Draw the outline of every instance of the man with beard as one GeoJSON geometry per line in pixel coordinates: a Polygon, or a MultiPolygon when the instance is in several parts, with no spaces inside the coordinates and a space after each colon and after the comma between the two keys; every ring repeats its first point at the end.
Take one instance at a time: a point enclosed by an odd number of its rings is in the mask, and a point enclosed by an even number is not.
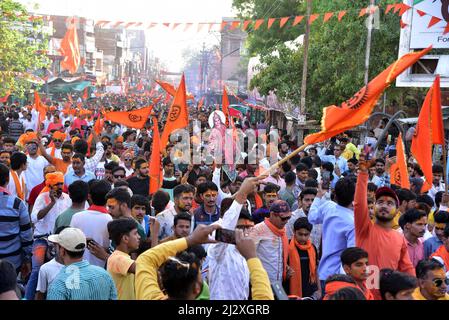
{"type": "Polygon", "coordinates": [[[36,186],[44,181],[43,170],[49,163],[43,156],[38,155],[38,149],[39,143],[37,139],[33,139],[26,142],[26,148],[28,152],[28,156],[27,169],[25,172],[25,182],[27,186],[28,190],[32,190],[36,186]]]}
{"type": "Polygon", "coordinates": [[[52,141],[54,145],[53,146],[46,149],[46,151],[51,157],[59,159],[62,159],[62,153],[61,155],[62,150],[61,147],[66,138],[66,134],[59,131],[55,131],[52,136],[52,141]]]}
{"type": "Polygon", "coordinates": [[[423,260],[419,262],[416,268],[416,272],[418,280],[418,287],[414,292],[412,297],[416,300],[449,300],[449,294],[447,294],[448,280],[445,273],[444,266],[439,262],[433,259],[428,260],[423,260]]]}
{"type": "Polygon", "coordinates": [[[406,240],[408,249],[409,256],[413,266],[417,267],[416,266],[420,260],[424,259],[424,248],[422,240],[420,240],[424,235],[427,223],[427,216],[425,212],[415,209],[413,209],[408,211],[401,217],[403,226],[404,236],[406,240]]]}
{"type": "Polygon", "coordinates": [[[60,152],[61,158],[58,158],[49,154],[42,144],[41,142],[39,145],[39,149],[42,155],[47,161],[55,166],[57,170],[61,172],[66,175],[68,167],[72,164],[73,148],[73,146],[69,143],[71,142],[67,142],[62,145],[62,146],[59,152],[60,152]]]}
{"type": "Polygon", "coordinates": [[[148,164],[146,160],[142,159],[138,159],[135,163],[135,176],[130,177],[127,181],[129,185],[129,187],[132,191],[134,195],[136,194],[146,196],[148,196],[149,192],[149,175],[148,177],[149,169],[148,164]]]}
{"type": "Polygon", "coordinates": [[[208,225],[216,221],[220,218],[220,211],[217,203],[218,187],[212,181],[208,181],[198,186],[197,190],[197,194],[199,194],[202,202],[201,206],[196,209],[193,214],[195,221],[195,229],[198,224],[204,224],[208,225]]]}
{"type": "MultiPolygon", "coordinates": [[[[394,191],[387,187],[380,188],[376,191],[375,198],[375,214],[376,220],[373,225],[369,217],[367,197],[368,171],[373,161],[366,161],[364,153],[360,155],[359,170],[354,200],[354,214],[356,238],[356,245],[369,253],[369,264],[377,266],[379,269],[388,268],[415,275],[415,270],[408,253],[407,242],[403,236],[392,228],[393,224],[393,220],[398,210],[399,201],[394,191]]],[[[374,289],[374,293],[379,294],[374,289]]]]}
{"type": "Polygon", "coordinates": [[[9,168],[10,166],[11,152],[5,150],[1,150],[3,151],[0,151],[0,162],[9,168]]]}
{"type": "Polygon", "coordinates": [[[47,237],[53,233],[55,222],[58,216],[73,204],[68,194],[63,192],[64,175],[60,172],[53,173],[49,173],[45,176],[46,186],[37,198],[31,214],[31,220],[34,225],[34,237],[32,263],[32,272],[27,286],[25,295],[27,300],[33,300],[36,292],[39,270],[41,266],[45,261],[45,254],[48,245],[47,241],[47,237]]]}
{"type": "Polygon", "coordinates": [[[379,182],[378,187],[389,186],[390,186],[390,179],[389,175],[385,172],[385,161],[382,159],[376,159],[375,162],[376,176],[379,180],[379,182]]]}
{"type": "MultiPolygon", "coordinates": [[[[156,217],[160,225],[159,234],[159,239],[163,239],[173,234],[174,217],[181,212],[185,212],[189,213],[191,209],[194,196],[195,190],[193,186],[186,184],[179,185],[173,190],[174,196],[174,204],[175,204],[173,208],[169,208],[158,214],[156,217]]],[[[193,221],[192,224],[193,227],[193,221]]]]}
{"type": "Polygon", "coordinates": [[[72,169],[71,169],[65,174],[64,179],[64,183],[67,187],[69,186],[75,181],[81,180],[87,183],[91,180],[95,180],[95,176],[91,171],[87,171],[85,168],[85,158],[83,154],[77,153],[73,155],[72,160],[72,169]]]}

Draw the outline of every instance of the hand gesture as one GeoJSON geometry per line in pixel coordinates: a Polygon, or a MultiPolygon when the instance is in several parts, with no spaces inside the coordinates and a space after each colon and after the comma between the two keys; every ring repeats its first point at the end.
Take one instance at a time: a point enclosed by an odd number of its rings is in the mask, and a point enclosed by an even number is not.
{"type": "Polygon", "coordinates": [[[375,162],[375,160],[366,160],[367,157],[366,154],[362,152],[359,157],[359,161],[358,166],[359,164],[359,170],[362,172],[368,172],[369,168],[373,166],[375,162]]]}
{"type": "Polygon", "coordinates": [[[199,224],[196,228],[187,238],[186,236],[187,243],[189,247],[200,244],[215,243],[217,243],[217,241],[209,237],[212,233],[214,231],[220,228],[221,228],[221,226],[217,224],[212,224],[208,226],[199,224]]]}
{"type": "Polygon", "coordinates": [[[238,229],[235,230],[236,247],[237,249],[243,257],[247,260],[257,257],[256,252],[256,247],[254,242],[253,239],[244,234],[242,230],[238,229]]]}

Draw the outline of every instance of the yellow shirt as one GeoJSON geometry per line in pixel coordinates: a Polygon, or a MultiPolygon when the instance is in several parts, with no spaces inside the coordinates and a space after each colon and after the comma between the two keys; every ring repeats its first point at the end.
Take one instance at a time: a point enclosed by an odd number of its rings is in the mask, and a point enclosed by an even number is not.
{"type": "MultiPolygon", "coordinates": [[[[174,256],[179,252],[187,249],[187,242],[185,238],[182,238],[161,244],[153,248],[146,251],[140,255],[136,261],[136,277],[135,281],[136,291],[136,298],[139,300],[161,300],[168,298],[161,290],[158,283],[158,269],[170,256],[174,256]]],[[[263,267],[261,262],[257,257],[247,260],[250,275],[250,279],[252,287],[252,296],[253,300],[274,300],[272,291],[267,273],[263,267]]]]}
{"type": "MultiPolygon", "coordinates": [[[[412,295],[415,300],[428,300],[421,294],[419,286],[417,287],[413,293],[412,295]]],[[[437,300],[449,300],[449,294],[446,294],[445,296],[437,300]]]]}
{"type": "Polygon", "coordinates": [[[401,217],[402,213],[398,210],[394,218],[393,219],[393,223],[392,227],[395,231],[396,230],[400,228],[399,223],[399,218],[401,217]]]}
{"type": "Polygon", "coordinates": [[[107,264],[107,270],[113,279],[117,289],[117,296],[118,300],[136,300],[135,289],[135,275],[132,273],[128,273],[129,269],[134,262],[129,255],[119,250],[115,250],[108,259],[107,264]]]}

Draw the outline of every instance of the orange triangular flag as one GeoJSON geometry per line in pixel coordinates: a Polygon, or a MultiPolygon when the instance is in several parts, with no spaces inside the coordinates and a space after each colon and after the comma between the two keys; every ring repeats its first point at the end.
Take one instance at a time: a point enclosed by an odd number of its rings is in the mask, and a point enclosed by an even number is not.
{"type": "Polygon", "coordinates": [[[198,105],[198,110],[201,110],[201,108],[203,105],[205,97],[202,97],[199,102],[198,105]]]}
{"type": "Polygon", "coordinates": [[[150,114],[154,106],[149,106],[144,108],[128,111],[121,111],[107,112],[103,115],[105,119],[113,122],[118,123],[130,128],[142,129],[145,125],[150,114]]]}
{"type": "Polygon", "coordinates": [[[292,26],[296,26],[298,24],[303,20],[304,16],[296,16],[295,18],[292,26]]]}
{"type": "Polygon", "coordinates": [[[81,61],[80,49],[79,48],[78,38],[76,26],[73,24],[69,26],[65,35],[61,42],[60,53],[65,58],[61,62],[61,71],[68,70],[71,74],[75,74],[80,65],[81,61]]]}
{"type": "Polygon", "coordinates": [[[253,21],[251,20],[246,20],[243,25],[243,30],[245,31],[248,27],[251,22],[253,21]]]}
{"type": "Polygon", "coordinates": [[[407,11],[410,9],[411,9],[411,7],[405,4],[402,4],[402,6],[400,8],[399,14],[397,15],[401,16],[407,11]]]}
{"type": "Polygon", "coordinates": [[[258,28],[263,24],[265,20],[263,19],[260,19],[256,20],[254,27],[254,30],[260,29],[258,28]]]}
{"type": "Polygon", "coordinates": [[[173,23],[172,28],[172,30],[175,30],[177,26],[178,27],[181,23],[173,23]]]}
{"type": "Polygon", "coordinates": [[[387,5],[385,12],[385,14],[387,14],[393,9],[394,5],[395,4],[391,4],[387,5]]]}
{"type": "Polygon", "coordinates": [[[360,10],[359,17],[365,16],[363,15],[366,15],[367,11],[367,8],[363,8],[360,10]]]}
{"type": "Polygon", "coordinates": [[[345,11],[340,11],[338,15],[338,19],[340,22],[345,15],[346,15],[347,11],[343,10],[345,11]]]}
{"type": "Polygon", "coordinates": [[[432,17],[429,23],[427,28],[430,28],[441,21],[443,20],[437,17],[433,16],[432,17]]]}
{"type": "Polygon", "coordinates": [[[86,87],[83,92],[83,98],[82,96],[83,100],[87,100],[88,98],[88,87],[86,87]]]}
{"type": "Polygon", "coordinates": [[[192,23],[186,23],[186,25],[183,31],[185,32],[194,24],[192,23]]]}
{"type": "Polygon", "coordinates": [[[400,21],[400,25],[401,29],[402,29],[408,26],[409,25],[402,21],[402,19],[401,17],[400,21]]]}
{"type": "Polygon", "coordinates": [[[329,13],[325,13],[323,21],[324,22],[330,21],[328,20],[333,16],[333,12],[327,12],[329,13]]]}
{"type": "Polygon", "coordinates": [[[163,25],[168,28],[169,28],[170,23],[162,23],[162,25],[163,25]]]}
{"type": "Polygon", "coordinates": [[[39,117],[38,121],[39,127],[41,122],[45,120],[45,118],[47,111],[47,107],[42,103],[39,95],[37,91],[34,91],[34,104],[35,110],[39,113],[39,117]]]}
{"type": "Polygon", "coordinates": [[[160,138],[157,118],[153,116],[153,133],[152,152],[150,158],[150,162],[151,164],[149,172],[150,181],[149,190],[149,194],[153,194],[161,188],[162,180],[161,160],[160,155],[160,138]]]}
{"type": "Polygon", "coordinates": [[[443,34],[443,35],[447,35],[445,34],[449,33],[449,23],[448,23],[445,28],[443,34]]]}
{"type": "Polygon", "coordinates": [[[169,110],[166,123],[161,138],[161,151],[165,149],[166,146],[169,139],[170,134],[174,132],[175,130],[187,127],[189,123],[188,110],[187,108],[186,97],[185,78],[183,73],[180,84],[178,88],[173,102],[169,110]]]}
{"type": "Polygon", "coordinates": [[[309,18],[309,23],[310,25],[318,18],[320,14],[312,14],[309,18]]]}
{"type": "MultiPolygon", "coordinates": [[[[173,85],[172,85],[169,83],[163,81],[157,80],[154,81],[159,84],[166,92],[172,96],[175,96],[176,92],[176,90],[173,85]]],[[[190,95],[187,95],[187,100],[194,100],[194,98],[192,94],[188,94],[190,95]]]]}
{"type": "Polygon", "coordinates": [[[221,27],[220,30],[223,31],[226,26],[228,22],[224,21],[221,23],[221,27]]]}
{"type": "Polygon", "coordinates": [[[228,128],[229,124],[229,119],[230,115],[229,110],[229,99],[227,94],[226,87],[223,88],[222,106],[222,110],[225,115],[226,119],[226,125],[228,128]]]}
{"type": "Polygon", "coordinates": [[[390,183],[401,187],[402,188],[410,189],[410,184],[408,172],[404,146],[402,138],[402,134],[399,134],[396,145],[396,163],[391,166],[390,171],[390,183]]]}
{"type": "Polygon", "coordinates": [[[284,17],[280,19],[280,28],[282,28],[288,21],[290,17],[284,17]]]}
{"type": "Polygon", "coordinates": [[[240,21],[233,21],[231,25],[230,30],[233,30],[239,27],[240,25],[240,21]]]}
{"type": "Polygon", "coordinates": [[[151,23],[148,25],[148,29],[155,27],[157,24],[158,23],[153,23],[155,22],[151,23]]]}
{"type": "Polygon", "coordinates": [[[204,26],[204,23],[198,23],[197,33],[198,32],[200,32],[204,26]]]}
{"type": "Polygon", "coordinates": [[[214,23],[209,23],[209,27],[208,29],[209,33],[214,25],[214,23]]]}
{"type": "Polygon", "coordinates": [[[276,18],[269,18],[268,21],[268,29],[270,29],[273,24],[276,20],[276,18]]]}
{"type": "Polygon", "coordinates": [[[415,133],[412,139],[411,152],[420,166],[424,174],[426,180],[423,185],[422,192],[428,191],[432,186],[433,177],[432,170],[432,144],[440,144],[444,146],[444,133],[441,109],[441,97],[439,81],[440,82],[438,75],[433,85],[429,90],[427,94],[419,115],[415,133]]]}
{"type": "Polygon", "coordinates": [[[398,4],[395,4],[394,7],[393,12],[396,13],[402,8],[402,3],[398,4]]]}
{"type": "Polygon", "coordinates": [[[427,13],[420,10],[416,10],[418,14],[422,17],[427,14],[427,13]]]}
{"type": "Polygon", "coordinates": [[[421,51],[404,54],[401,58],[391,65],[372,80],[349,100],[345,102],[339,107],[334,105],[324,108],[321,124],[322,130],[318,133],[308,135],[304,140],[306,144],[312,144],[326,140],[338,134],[364,123],[369,117],[376,104],[377,101],[384,91],[403,71],[407,69],[419,60],[423,56],[430,51],[432,47],[430,47],[421,51]]]}

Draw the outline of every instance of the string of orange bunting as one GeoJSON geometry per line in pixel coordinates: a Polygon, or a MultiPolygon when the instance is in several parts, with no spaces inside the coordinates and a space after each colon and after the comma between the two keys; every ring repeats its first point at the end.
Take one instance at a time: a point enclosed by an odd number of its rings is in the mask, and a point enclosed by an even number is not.
{"type": "MultiPolygon", "coordinates": [[[[259,29],[263,26],[270,29],[277,21],[281,29],[291,20],[291,28],[307,20],[310,25],[322,17],[322,22],[326,23],[335,17],[340,22],[352,9],[331,12],[320,13],[313,13],[309,16],[302,15],[296,16],[275,17],[262,19],[234,20],[219,22],[136,22],[118,21],[100,20],[96,21],[95,26],[103,28],[120,28],[131,29],[142,28],[150,29],[159,26],[163,26],[172,30],[180,30],[182,25],[184,27],[183,31],[187,31],[197,24],[197,32],[200,32],[204,27],[208,26],[208,32],[215,26],[219,26],[221,31],[228,25],[230,30],[240,28],[244,31],[251,27],[255,30],[259,29]]],[[[421,17],[426,16],[430,17],[428,29],[443,21],[442,19],[433,15],[403,3],[385,5],[384,14],[393,13],[401,16],[409,10],[414,8],[421,17]]],[[[359,18],[382,9],[378,6],[356,9],[359,18]]],[[[40,19],[47,20],[51,20],[51,16],[39,16],[33,15],[28,17],[30,21],[40,19]]],[[[409,25],[401,19],[400,25],[402,29],[409,25]]],[[[449,33],[449,21],[444,30],[444,35],[449,33]]]]}

